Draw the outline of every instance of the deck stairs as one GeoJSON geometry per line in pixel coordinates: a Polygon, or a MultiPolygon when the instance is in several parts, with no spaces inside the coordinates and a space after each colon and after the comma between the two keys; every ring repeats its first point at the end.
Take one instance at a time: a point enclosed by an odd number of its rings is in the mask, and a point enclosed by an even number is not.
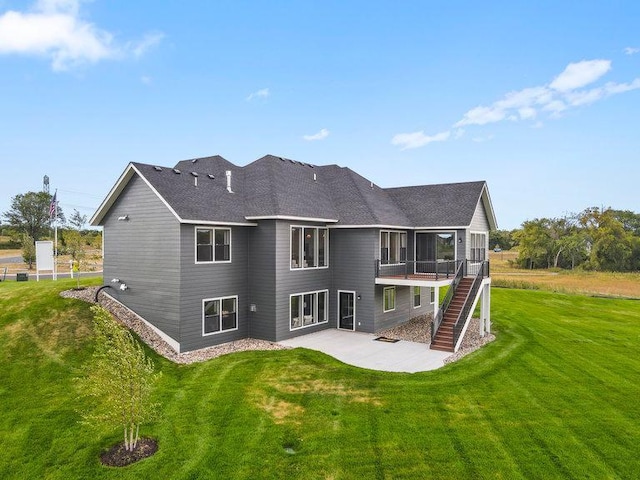
{"type": "MultiPolygon", "coordinates": [[[[454,340],[454,325],[465,305],[465,300],[473,302],[477,299],[473,298],[467,299],[468,294],[472,287],[474,281],[474,277],[463,277],[460,282],[450,303],[444,313],[442,321],[431,344],[430,348],[434,350],[453,352],[455,347],[454,340]]],[[[465,323],[469,319],[464,319],[465,323]]]]}

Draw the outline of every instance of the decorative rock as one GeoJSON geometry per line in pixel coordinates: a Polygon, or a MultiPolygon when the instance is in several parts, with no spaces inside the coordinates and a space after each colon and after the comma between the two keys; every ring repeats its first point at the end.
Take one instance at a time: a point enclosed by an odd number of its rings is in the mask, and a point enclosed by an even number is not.
{"type": "MultiPolygon", "coordinates": [[[[135,313],[118,302],[102,290],[99,295],[98,303],[113,315],[117,321],[134,332],[144,342],[160,355],[176,363],[186,364],[204,361],[231,353],[253,350],[280,350],[289,348],[279,344],[263,340],[248,338],[189,352],[178,353],[170,346],[135,313]]],[[[90,303],[95,303],[94,299],[98,287],[92,287],[84,290],[68,290],[60,293],[63,298],[74,298],[90,303]]]]}

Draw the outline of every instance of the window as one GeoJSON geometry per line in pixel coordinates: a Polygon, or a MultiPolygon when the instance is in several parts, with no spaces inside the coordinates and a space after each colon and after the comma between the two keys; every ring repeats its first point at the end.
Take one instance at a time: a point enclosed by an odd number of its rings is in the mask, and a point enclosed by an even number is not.
{"type": "Polygon", "coordinates": [[[209,335],[237,329],[237,296],[229,297],[211,299],[207,299],[203,300],[203,335],[209,335]]]}
{"type": "Polygon", "coordinates": [[[381,264],[396,264],[405,263],[407,258],[407,236],[406,232],[392,231],[380,231],[380,256],[381,264]]]}
{"type": "Polygon", "coordinates": [[[290,295],[290,329],[292,330],[318,324],[327,322],[328,302],[328,290],[290,295]]]}
{"type": "Polygon", "coordinates": [[[231,229],[227,228],[196,228],[196,263],[227,262],[231,262],[231,229]]]}
{"type": "Polygon", "coordinates": [[[384,312],[395,310],[396,296],[396,287],[385,287],[383,293],[383,308],[384,312]]]}
{"type": "Polygon", "coordinates": [[[475,261],[484,261],[486,258],[486,233],[471,233],[470,260],[475,261]]]}
{"type": "Polygon", "coordinates": [[[417,308],[421,306],[421,287],[417,286],[413,286],[413,304],[414,308],[417,308]]]}
{"type": "Polygon", "coordinates": [[[291,269],[308,268],[322,268],[328,266],[328,228],[292,226],[290,234],[291,244],[291,269]]]}

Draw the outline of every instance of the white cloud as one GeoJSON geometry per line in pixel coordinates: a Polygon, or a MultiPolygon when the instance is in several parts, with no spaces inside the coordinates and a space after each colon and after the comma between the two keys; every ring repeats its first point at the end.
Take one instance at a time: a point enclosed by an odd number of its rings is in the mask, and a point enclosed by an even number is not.
{"type": "Polygon", "coordinates": [[[488,107],[480,106],[476,107],[464,114],[463,119],[454,124],[454,127],[461,127],[467,125],[484,125],[490,123],[494,123],[503,120],[506,116],[505,110],[499,107],[494,104],[494,106],[488,107]]]}
{"type": "Polygon", "coordinates": [[[148,76],[145,75],[140,77],[140,81],[145,85],[150,85],[152,82],[152,78],[148,76]]]}
{"type": "Polygon", "coordinates": [[[264,99],[270,96],[270,93],[269,88],[264,88],[252,93],[247,97],[246,96],[246,101],[250,101],[255,98],[260,98],[264,99]]]}
{"type": "Polygon", "coordinates": [[[318,132],[314,134],[310,135],[303,135],[303,139],[307,141],[313,141],[322,140],[328,137],[330,133],[327,129],[323,128],[318,132]]]}
{"type": "MultiPolygon", "coordinates": [[[[487,106],[481,105],[468,110],[453,126],[453,135],[455,139],[462,137],[462,127],[486,125],[504,121],[525,121],[536,122],[531,126],[538,128],[542,127],[544,118],[559,118],[566,110],[588,105],[613,95],[624,93],[633,90],[640,89],[640,77],[628,83],[609,82],[603,85],[587,87],[597,81],[611,69],[611,60],[589,60],[569,64],[550,84],[526,88],[506,93],[503,97],[487,106]]],[[[422,132],[397,134],[393,137],[392,144],[401,146],[401,149],[417,148],[436,141],[442,141],[449,138],[449,132],[444,132],[430,137],[422,132]]],[[[472,141],[486,140],[486,136],[473,137],[472,141]]]]}
{"type": "Polygon", "coordinates": [[[401,147],[401,150],[411,149],[421,147],[430,143],[445,141],[450,138],[450,131],[442,132],[432,136],[428,136],[424,134],[424,131],[419,131],[417,132],[396,134],[392,139],[391,143],[401,147]]]}
{"type": "Polygon", "coordinates": [[[624,49],[624,53],[627,55],[632,55],[636,54],[640,52],[640,48],[632,47],[627,47],[624,49]]]}
{"type": "Polygon", "coordinates": [[[591,60],[589,61],[582,61],[574,63],[570,63],[561,74],[560,74],[551,82],[550,87],[555,90],[562,92],[568,91],[583,87],[596,81],[611,69],[611,60],[591,60]]]}
{"type": "Polygon", "coordinates": [[[161,42],[164,37],[164,34],[160,32],[146,33],[143,38],[137,42],[133,42],[129,43],[129,47],[134,57],[138,58],[144,55],[147,51],[156,46],[161,42]]]}
{"type": "Polygon", "coordinates": [[[162,39],[161,34],[156,33],[146,37],[140,42],[121,47],[117,45],[112,34],[81,18],[79,13],[81,0],[39,0],[28,12],[22,12],[9,10],[0,16],[0,54],[14,54],[42,56],[50,59],[54,71],[62,71],[87,63],[95,63],[105,59],[126,57],[130,55],[139,56],[162,39]]]}

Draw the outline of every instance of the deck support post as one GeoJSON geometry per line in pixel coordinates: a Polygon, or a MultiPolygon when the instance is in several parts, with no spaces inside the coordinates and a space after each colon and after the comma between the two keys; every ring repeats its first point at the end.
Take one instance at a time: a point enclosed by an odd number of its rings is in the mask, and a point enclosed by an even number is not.
{"type": "Polygon", "coordinates": [[[490,310],[490,283],[485,283],[482,288],[481,299],[480,298],[481,303],[480,314],[481,312],[480,327],[480,336],[484,338],[485,334],[491,333],[490,310]]]}

